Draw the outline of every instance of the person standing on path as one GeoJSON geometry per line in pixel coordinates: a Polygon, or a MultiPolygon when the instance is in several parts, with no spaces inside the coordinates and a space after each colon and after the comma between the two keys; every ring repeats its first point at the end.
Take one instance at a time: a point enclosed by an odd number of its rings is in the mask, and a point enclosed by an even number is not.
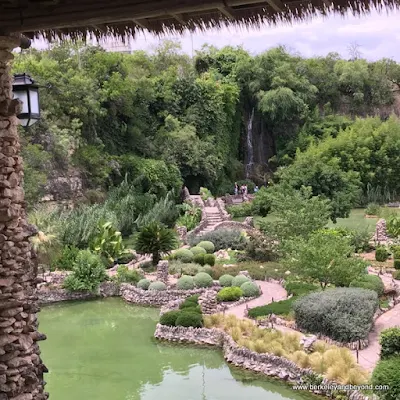
{"type": "Polygon", "coordinates": [[[235,182],[234,193],[236,195],[238,195],[239,189],[237,182],[235,182]]]}

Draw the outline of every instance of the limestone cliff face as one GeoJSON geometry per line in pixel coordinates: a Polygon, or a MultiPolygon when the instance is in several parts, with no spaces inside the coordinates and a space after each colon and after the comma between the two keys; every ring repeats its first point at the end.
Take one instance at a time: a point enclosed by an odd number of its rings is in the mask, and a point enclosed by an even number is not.
{"type": "Polygon", "coordinates": [[[80,171],[75,169],[70,169],[66,171],[56,171],[51,174],[45,187],[45,194],[41,201],[44,202],[53,202],[74,201],[78,199],[83,197],[83,192],[84,186],[82,177],[80,171]]]}

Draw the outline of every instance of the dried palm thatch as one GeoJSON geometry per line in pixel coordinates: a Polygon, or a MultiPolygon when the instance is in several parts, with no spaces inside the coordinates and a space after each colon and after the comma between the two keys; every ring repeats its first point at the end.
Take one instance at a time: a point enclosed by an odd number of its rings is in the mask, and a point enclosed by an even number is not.
{"type": "Polygon", "coordinates": [[[367,13],[372,9],[378,10],[399,8],[400,0],[310,0],[306,1],[288,0],[227,0],[223,1],[211,0],[118,0],[111,1],[106,0],[0,0],[0,33],[6,34],[19,31],[30,37],[43,35],[50,40],[57,38],[85,39],[92,36],[99,38],[113,35],[122,38],[133,36],[139,32],[146,30],[156,34],[173,33],[181,33],[185,30],[203,30],[225,26],[259,27],[265,23],[272,25],[280,23],[288,23],[304,20],[316,15],[325,15],[330,13],[343,14],[350,12],[356,15],[367,13]]]}

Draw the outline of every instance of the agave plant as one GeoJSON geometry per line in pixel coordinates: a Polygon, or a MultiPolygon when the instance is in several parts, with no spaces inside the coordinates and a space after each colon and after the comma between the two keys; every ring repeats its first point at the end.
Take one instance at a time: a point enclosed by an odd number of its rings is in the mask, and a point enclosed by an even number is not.
{"type": "Polygon", "coordinates": [[[178,245],[178,240],[176,234],[173,230],[167,228],[163,225],[157,222],[153,222],[142,227],[136,236],[134,242],[135,250],[140,254],[152,254],[152,262],[155,267],[160,260],[162,253],[168,253],[178,245]]]}

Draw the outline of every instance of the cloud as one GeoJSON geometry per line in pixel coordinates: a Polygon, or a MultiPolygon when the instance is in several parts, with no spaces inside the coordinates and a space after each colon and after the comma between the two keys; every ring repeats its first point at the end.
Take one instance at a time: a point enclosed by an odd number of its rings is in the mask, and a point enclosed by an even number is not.
{"type": "MultiPolygon", "coordinates": [[[[355,17],[351,15],[341,16],[335,15],[327,17],[316,17],[307,21],[276,26],[264,26],[260,29],[234,28],[232,27],[191,34],[187,33],[182,36],[165,36],[165,38],[179,40],[182,44],[182,50],[189,54],[193,51],[198,50],[206,43],[219,47],[230,45],[235,46],[241,45],[251,53],[256,54],[278,45],[285,45],[306,57],[323,56],[331,52],[337,52],[344,57],[348,57],[348,46],[353,43],[359,44],[361,53],[368,59],[373,60],[384,58],[393,58],[400,62],[400,55],[396,51],[400,44],[400,27],[398,23],[400,12],[380,13],[374,11],[369,16],[355,17]]],[[[150,34],[138,36],[130,45],[132,50],[142,49],[151,50],[163,40],[150,34]]],[[[36,47],[43,48],[46,44],[42,41],[34,43],[36,47]]]]}

